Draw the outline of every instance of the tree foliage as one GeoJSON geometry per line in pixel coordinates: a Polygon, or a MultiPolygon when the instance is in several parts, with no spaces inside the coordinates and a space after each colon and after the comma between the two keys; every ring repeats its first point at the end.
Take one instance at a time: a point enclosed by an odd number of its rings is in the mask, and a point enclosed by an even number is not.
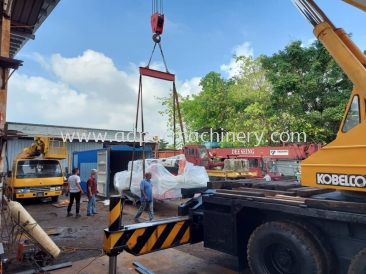
{"type": "MultiPolygon", "coordinates": [[[[307,47],[302,46],[301,41],[292,41],[284,49],[270,56],[261,55],[257,58],[241,56],[234,56],[238,70],[235,76],[228,79],[213,71],[209,72],[200,82],[201,91],[195,95],[185,97],[179,96],[182,116],[186,134],[192,134],[197,130],[204,128],[223,129],[232,134],[224,135],[224,141],[220,137],[221,146],[244,146],[275,145],[280,143],[273,140],[271,133],[276,132],[305,132],[307,140],[291,140],[295,141],[310,141],[327,143],[335,138],[344,113],[344,108],[351,94],[352,84],[342,70],[319,41],[315,42],[307,47]],[[240,141],[236,138],[239,132],[246,134],[240,141]],[[259,143],[258,137],[254,137],[255,132],[257,136],[262,135],[259,143]]],[[[166,109],[159,113],[168,117],[168,128],[172,131],[173,123],[173,107],[171,96],[163,98],[158,98],[166,109]]],[[[177,129],[180,133],[179,121],[177,117],[177,129]]]]}
{"type": "Polygon", "coordinates": [[[273,91],[270,105],[272,112],[277,112],[286,113],[295,119],[288,124],[288,130],[293,131],[306,131],[308,138],[313,141],[326,143],[334,139],[343,115],[344,108],[348,101],[352,90],[352,84],[348,78],[339,66],[320,42],[317,40],[308,47],[303,47],[301,41],[295,41],[286,46],[284,50],[280,51],[272,56],[262,56],[262,60],[263,68],[267,70],[266,76],[273,86],[273,91]]]}
{"type": "Polygon", "coordinates": [[[164,140],[165,139],[159,139],[158,143],[159,149],[164,149],[168,148],[169,144],[169,142],[164,140]]]}

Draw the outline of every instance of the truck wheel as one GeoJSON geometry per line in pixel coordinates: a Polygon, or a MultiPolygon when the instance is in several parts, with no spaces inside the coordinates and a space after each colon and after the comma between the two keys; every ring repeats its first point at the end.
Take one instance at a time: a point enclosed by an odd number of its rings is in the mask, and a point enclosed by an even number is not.
{"type": "Polygon", "coordinates": [[[302,228],[303,230],[308,232],[308,236],[315,240],[317,245],[317,249],[321,251],[322,258],[323,258],[322,262],[324,263],[324,274],[334,274],[338,273],[338,266],[335,253],[331,246],[329,241],[319,229],[314,225],[302,220],[287,220],[287,219],[283,222],[290,222],[302,228]]]}
{"type": "Polygon", "coordinates": [[[359,274],[366,273],[366,248],[363,248],[362,250],[358,252],[352,260],[349,267],[347,274],[359,274]]]}
{"type": "Polygon", "coordinates": [[[57,202],[59,198],[59,196],[52,196],[51,198],[52,202],[57,202]]]}
{"type": "Polygon", "coordinates": [[[263,224],[254,231],[249,240],[247,255],[249,265],[253,274],[320,274],[324,273],[322,266],[320,254],[316,247],[316,243],[307,234],[303,229],[291,223],[276,221],[263,224]]]}

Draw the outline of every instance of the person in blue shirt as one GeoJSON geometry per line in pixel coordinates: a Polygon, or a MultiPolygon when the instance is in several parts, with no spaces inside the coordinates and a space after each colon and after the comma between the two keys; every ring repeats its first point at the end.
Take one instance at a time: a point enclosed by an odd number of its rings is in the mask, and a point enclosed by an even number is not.
{"type": "Polygon", "coordinates": [[[153,201],[152,188],[153,186],[151,180],[152,174],[148,171],[145,175],[145,179],[142,180],[140,184],[141,198],[140,196],[141,205],[137,213],[134,218],[135,222],[139,222],[138,220],[146,206],[147,206],[150,220],[151,222],[154,218],[153,207],[153,201]]]}

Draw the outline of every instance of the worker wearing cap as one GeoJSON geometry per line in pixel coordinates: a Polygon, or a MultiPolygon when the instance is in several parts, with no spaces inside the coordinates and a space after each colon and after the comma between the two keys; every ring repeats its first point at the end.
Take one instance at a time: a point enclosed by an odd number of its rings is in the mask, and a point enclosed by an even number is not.
{"type": "Polygon", "coordinates": [[[92,169],[91,172],[91,174],[87,182],[87,193],[88,199],[87,212],[87,216],[91,216],[93,214],[97,214],[96,209],[96,194],[98,193],[97,188],[97,183],[95,177],[97,173],[97,171],[96,169],[92,169]]]}
{"type": "Polygon", "coordinates": [[[141,205],[137,213],[134,218],[135,222],[138,222],[138,219],[147,205],[150,221],[154,220],[153,207],[152,182],[151,181],[152,174],[148,171],[145,175],[145,179],[142,180],[140,184],[141,198],[140,197],[141,205]]]}

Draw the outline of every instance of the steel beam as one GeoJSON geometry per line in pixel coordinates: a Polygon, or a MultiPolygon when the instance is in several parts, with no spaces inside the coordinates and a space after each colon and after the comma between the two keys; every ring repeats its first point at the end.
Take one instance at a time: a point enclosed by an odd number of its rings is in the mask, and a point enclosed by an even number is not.
{"type": "Polygon", "coordinates": [[[11,30],[11,34],[15,36],[17,36],[30,39],[33,40],[35,39],[35,35],[19,31],[15,30],[11,30]]]}
{"type": "Polygon", "coordinates": [[[39,14],[43,16],[48,16],[48,14],[47,10],[43,9],[41,9],[39,14]]]}
{"type": "Polygon", "coordinates": [[[15,39],[12,39],[11,37],[10,42],[10,43],[17,44],[22,44],[23,42],[23,41],[15,39]]]}
{"type": "Polygon", "coordinates": [[[56,6],[57,4],[56,0],[44,0],[44,3],[52,6],[56,6]]]}
{"type": "Polygon", "coordinates": [[[155,70],[153,70],[147,67],[140,67],[140,74],[144,76],[146,76],[163,80],[170,81],[175,81],[175,75],[167,72],[163,72],[155,70]]]}

